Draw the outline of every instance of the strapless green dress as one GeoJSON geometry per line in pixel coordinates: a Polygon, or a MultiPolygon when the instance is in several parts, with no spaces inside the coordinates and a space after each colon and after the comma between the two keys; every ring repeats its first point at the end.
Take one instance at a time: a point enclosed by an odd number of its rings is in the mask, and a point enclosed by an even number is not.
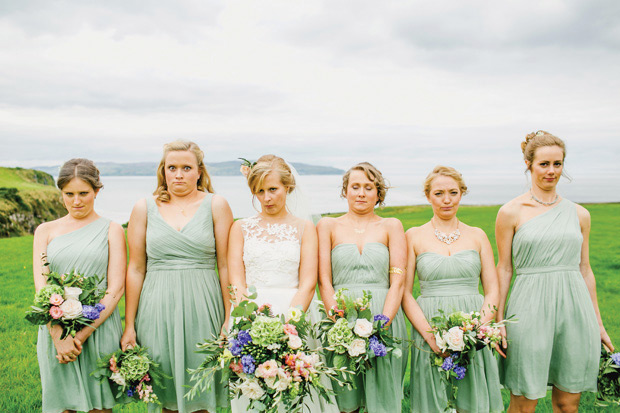
{"type": "MultiPolygon", "coordinates": [[[[389,287],[389,250],[384,244],[377,242],[366,243],[361,255],[356,244],[339,244],[332,249],[331,256],[333,285],[335,290],[347,288],[347,294],[353,297],[362,297],[364,289],[372,292],[371,310],[373,314],[381,314],[389,287]]],[[[407,364],[407,344],[405,340],[401,345],[402,353],[401,357],[390,355],[377,359],[376,367],[368,370],[364,376],[355,377],[356,388],[350,390],[345,387],[339,387],[337,383],[333,383],[339,410],[346,412],[352,412],[363,406],[370,413],[389,413],[400,412],[403,396],[403,380],[407,364]]],[[[406,340],[408,338],[406,326],[402,311],[399,309],[390,327],[390,331],[393,336],[406,340]]],[[[329,356],[328,363],[332,363],[329,356]]]]}
{"type": "Polygon", "coordinates": [[[519,322],[507,325],[508,346],[506,360],[500,359],[500,377],[504,386],[514,394],[533,399],[545,397],[548,385],[552,385],[563,391],[574,393],[587,391],[596,392],[600,352],[600,334],[597,320],[589,292],[579,268],[583,241],[575,203],[562,199],[558,205],[522,224],[514,234],[512,251],[516,276],[506,308],[506,317],[515,315],[519,322]]]}
{"type": "MultiPolygon", "coordinates": [[[[95,409],[110,409],[117,403],[108,380],[100,381],[89,375],[96,367],[96,363],[99,358],[119,349],[122,326],[118,308],[105,321],[83,344],[82,352],[75,361],[67,364],[60,364],[56,358],[57,352],[46,326],[40,326],[38,332],[37,353],[42,385],[42,412],[56,413],[66,410],[88,411],[95,409]]],[[[108,235],[110,220],[103,218],[99,219],[77,230],[56,237],[47,245],[47,253],[51,271],[61,273],[69,272],[75,270],[88,276],[104,276],[101,287],[107,287],[108,250],[108,235]]]]}
{"type": "Polygon", "coordinates": [[[161,217],[154,199],[147,198],[148,216],[146,240],[147,270],[140,298],[136,321],[137,342],[147,347],[154,360],[160,364],[164,372],[173,378],[164,380],[165,388],[153,388],[164,408],[183,412],[189,412],[204,409],[214,413],[217,407],[229,408],[227,382],[222,382],[221,373],[216,373],[211,388],[188,401],[184,396],[192,384],[187,369],[194,369],[204,360],[204,356],[195,352],[197,343],[218,336],[224,321],[224,308],[219,278],[216,272],[215,242],[211,210],[212,194],[207,194],[200,207],[190,221],[178,232],[161,217]]]}
{"type": "MultiPolygon", "coordinates": [[[[446,314],[458,311],[481,311],[484,299],[478,289],[480,279],[481,265],[479,253],[474,250],[462,250],[450,256],[429,252],[419,254],[416,259],[416,268],[421,288],[421,295],[416,299],[428,321],[439,313],[440,309],[446,314]]],[[[458,382],[457,405],[460,412],[499,412],[504,411],[500,388],[497,363],[489,348],[478,351],[468,368],[466,377],[458,382]]],[[[410,378],[411,412],[423,413],[444,411],[447,405],[446,390],[437,368],[431,365],[430,355],[431,349],[418,332],[414,329],[414,339],[415,345],[412,349],[412,363],[410,378]]]]}

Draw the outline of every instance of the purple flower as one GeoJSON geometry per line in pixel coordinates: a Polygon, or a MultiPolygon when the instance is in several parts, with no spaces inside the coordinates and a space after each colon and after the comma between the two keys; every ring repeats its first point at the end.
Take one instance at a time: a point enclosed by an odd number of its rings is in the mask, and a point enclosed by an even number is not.
{"type": "Polygon", "coordinates": [[[131,387],[127,389],[126,393],[128,397],[133,397],[134,395],[134,391],[133,387],[131,387]]]}
{"type": "Polygon", "coordinates": [[[620,366],[620,353],[614,353],[613,355],[612,353],[610,357],[617,366],[620,366]]]}
{"type": "Polygon", "coordinates": [[[453,370],[456,375],[456,379],[458,380],[462,380],[465,376],[467,370],[466,367],[455,365],[453,369],[453,370]]]}
{"type": "Polygon", "coordinates": [[[383,357],[387,354],[387,350],[385,345],[379,341],[377,337],[373,335],[369,339],[369,348],[374,352],[375,356],[379,357],[383,357]]]}
{"type": "Polygon", "coordinates": [[[96,303],[94,307],[100,312],[104,310],[106,306],[101,303],[96,303]]]}
{"type": "Polygon", "coordinates": [[[390,318],[387,316],[383,314],[378,314],[374,316],[374,321],[378,321],[380,320],[384,322],[380,326],[383,327],[390,321],[390,318]]]}
{"type": "Polygon", "coordinates": [[[454,367],[454,363],[452,357],[446,357],[443,362],[441,368],[445,371],[449,371],[453,369],[454,367]]]}
{"type": "Polygon", "coordinates": [[[100,312],[94,306],[84,305],[82,309],[83,316],[90,320],[95,320],[99,318],[100,314],[100,312]]]}
{"type": "Polygon", "coordinates": [[[243,367],[243,372],[247,374],[251,374],[254,373],[256,367],[255,366],[255,359],[250,355],[243,355],[241,358],[241,363],[243,367]]]}
{"type": "Polygon", "coordinates": [[[233,355],[234,356],[239,356],[241,353],[243,346],[238,339],[230,339],[229,343],[230,343],[229,349],[233,355]]]}
{"type": "Polygon", "coordinates": [[[252,342],[252,339],[250,333],[246,330],[242,330],[238,332],[237,338],[238,340],[242,347],[252,342]]]}

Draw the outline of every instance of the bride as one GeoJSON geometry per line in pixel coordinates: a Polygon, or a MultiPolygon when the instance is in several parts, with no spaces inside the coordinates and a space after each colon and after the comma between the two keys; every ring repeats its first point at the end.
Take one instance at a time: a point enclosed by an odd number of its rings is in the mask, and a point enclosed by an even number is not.
{"type": "MultiPolygon", "coordinates": [[[[236,292],[235,302],[240,302],[247,293],[247,288],[250,284],[256,288],[257,296],[255,301],[258,305],[269,304],[274,314],[285,314],[290,307],[298,307],[309,312],[311,322],[318,321],[318,312],[313,301],[317,281],[318,263],[318,242],[315,228],[311,221],[294,215],[289,211],[301,209],[292,206],[294,199],[299,198],[299,190],[296,186],[294,169],[281,158],[273,155],[263,155],[247,172],[247,181],[253,195],[260,202],[261,210],[257,215],[236,221],[231,228],[228,251],[228,266],[230,281],[236,292]]],[[[338,411],[335,404],[327,404],[314,393],[312,400],[304,400],[308,412],[321,412],[338,411]]],[[[248,402],[243,398],[232,401],[232,412],[245,412],[248,402]]]]}

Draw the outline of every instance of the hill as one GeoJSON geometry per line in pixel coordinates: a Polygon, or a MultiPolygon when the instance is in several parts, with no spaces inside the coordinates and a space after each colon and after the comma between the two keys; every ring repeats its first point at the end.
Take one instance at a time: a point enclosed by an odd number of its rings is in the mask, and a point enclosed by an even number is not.
{"type": "MultiPolygon", "coordinates": [[[[119,163],[111,162],[96,162],[102,176],[155,176],[158,162],[119,163]]],[[[297,170],[300,175],[342,175],[344,171],[337,168],[294,162],[292,164],[297,170]]],[[[240,162],[239,160],[206,164],[209,174],[216,176],[233,176],[239,174],[240,162]]],[[[33,168],[42,171],[52,175],[57,175],[60,166],[42,166],[33,168]]]]}
{"type": "Polygon", "coordinates": [[[40,223],[58,218],[67,213],[60,200],[60,191],[55,188],[53,177],[47,173],[31,169],[0,167],[0,237],[18,236],[32,233],[40,223]]]}

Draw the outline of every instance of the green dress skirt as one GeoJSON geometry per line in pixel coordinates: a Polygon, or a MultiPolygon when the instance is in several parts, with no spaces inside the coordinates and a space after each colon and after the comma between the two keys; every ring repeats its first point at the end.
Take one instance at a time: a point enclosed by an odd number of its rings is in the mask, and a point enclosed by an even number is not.
{"type": "Polygon", "coordinates": [[[596,392],[600,349],[600,332],[592,301],[580,270],[581,250],[583,241],[575,204],[563,198],[556,206],[521,225],[514,234],[512,251],[516,276],[506,308],[506,317],[515,316],[519,321],[507,325],[508,346],[506,359],[500,359],[500,377],[504,386],[516,395],[522,395],[529,399],[545,398],[548,384],[566,392],[575,393],[587,391],[596,392]]]}
{"type": "MultiPolygon", "coordinates": [[[[351,412],[363,407],[370,413],[389,413],[400,412],[403,398],[403,381],[407,364],[407,330],[402,311],[399,309],[390,327],[391,334],[395,337],[404,339],[401,345],[402,357],[397,357],[391,354],[377,359],[376,367],[366,371],[365,375],[355,377],[355,384],[356,388],[350,389],[333,384],[339,409],[345,412],[351,412]]],[[[372,292],[371,310],[374,315],[381,314],[389,288],[389,250],[385,245],[379,242],[371,242],[365,244],[363,251],[359,253],[357,245],[347,243],[338,245],[333,248],[331,254],[332,276],[334,289],[347,288],[346,294],[356,298],[363,296],[363,290],[372,292]]],[[[330,356],[327,363],[331,363],[330,356]]]]}
{"type": "MultiPolygon", "coordinates": [[[[441,309],[446,315],[456,311],[470,312],[480,311],[484,300],[478,289],[481,270],[480,254],[474,250],[463,250],[449,256],[428,252],[417,255],[416,266],[421,288],[421,295],[416,299],[428,321],[438,314],[441,309]]],[[[459,412],[503,412],[503,405],[498,374],[497,363],[490,349],[479,350],[469,366],[465,378],[458,382],[457,405],[459,412]]],[[[437,368],[431,365],[431,349],[419,333],[414,330],[414,339],[415,345],[412,349],[412,362],[410,380],[411,412],[443,412],[447,405],[446,390],[437,368]]]]}
{"type": "Polygon", "coordinates": [[[165,388],[153,387],[164,408],[188,412],[204,409],[214,413],[217,407],[229,407],[227,382],[222,383],[221,374],[216,374],[211,388],[188,401],[184,396],[192,384],[187,369],[196,369],[205,357],[195,352],[197,343],[218,336],[224,321],[224,308],[219,278],[216,272],[215,242],[211,209],[212,194],[207,194],[194,216],[179,232],[164,221],[154,200],[147,197],[147,229],[146,238],[147,270],[141,293],[136,320],[137,342],[148,349],[153,358],[171,378],[164,381],[165,388]]]}
{"type": "MultiPolygon", "coordinates": [[[[99,358],[119,349],[122,327],[118,309],[113,312],[85,342],[81,353],[74,362],[60,364],[56,358],[57,353],[47,327],[39,326],[37,350],[42,386],[42,411],[53,413],[69,410],[85,411],[112,408],[117,402],[107,380],[99,381],[89,375],[96,367],[96,363],[99,358]]],[[[104,218],[99,219],[79,229],[56,237],[47,245],[47,253],[51,271],[61,273],[69,272],[75,270],[88,276],[106,276],[108,267],[108,234],[110,221],[104,218]]],[[[104,277],[102,287],[107,287],[107,281],[104,277]]]]}

